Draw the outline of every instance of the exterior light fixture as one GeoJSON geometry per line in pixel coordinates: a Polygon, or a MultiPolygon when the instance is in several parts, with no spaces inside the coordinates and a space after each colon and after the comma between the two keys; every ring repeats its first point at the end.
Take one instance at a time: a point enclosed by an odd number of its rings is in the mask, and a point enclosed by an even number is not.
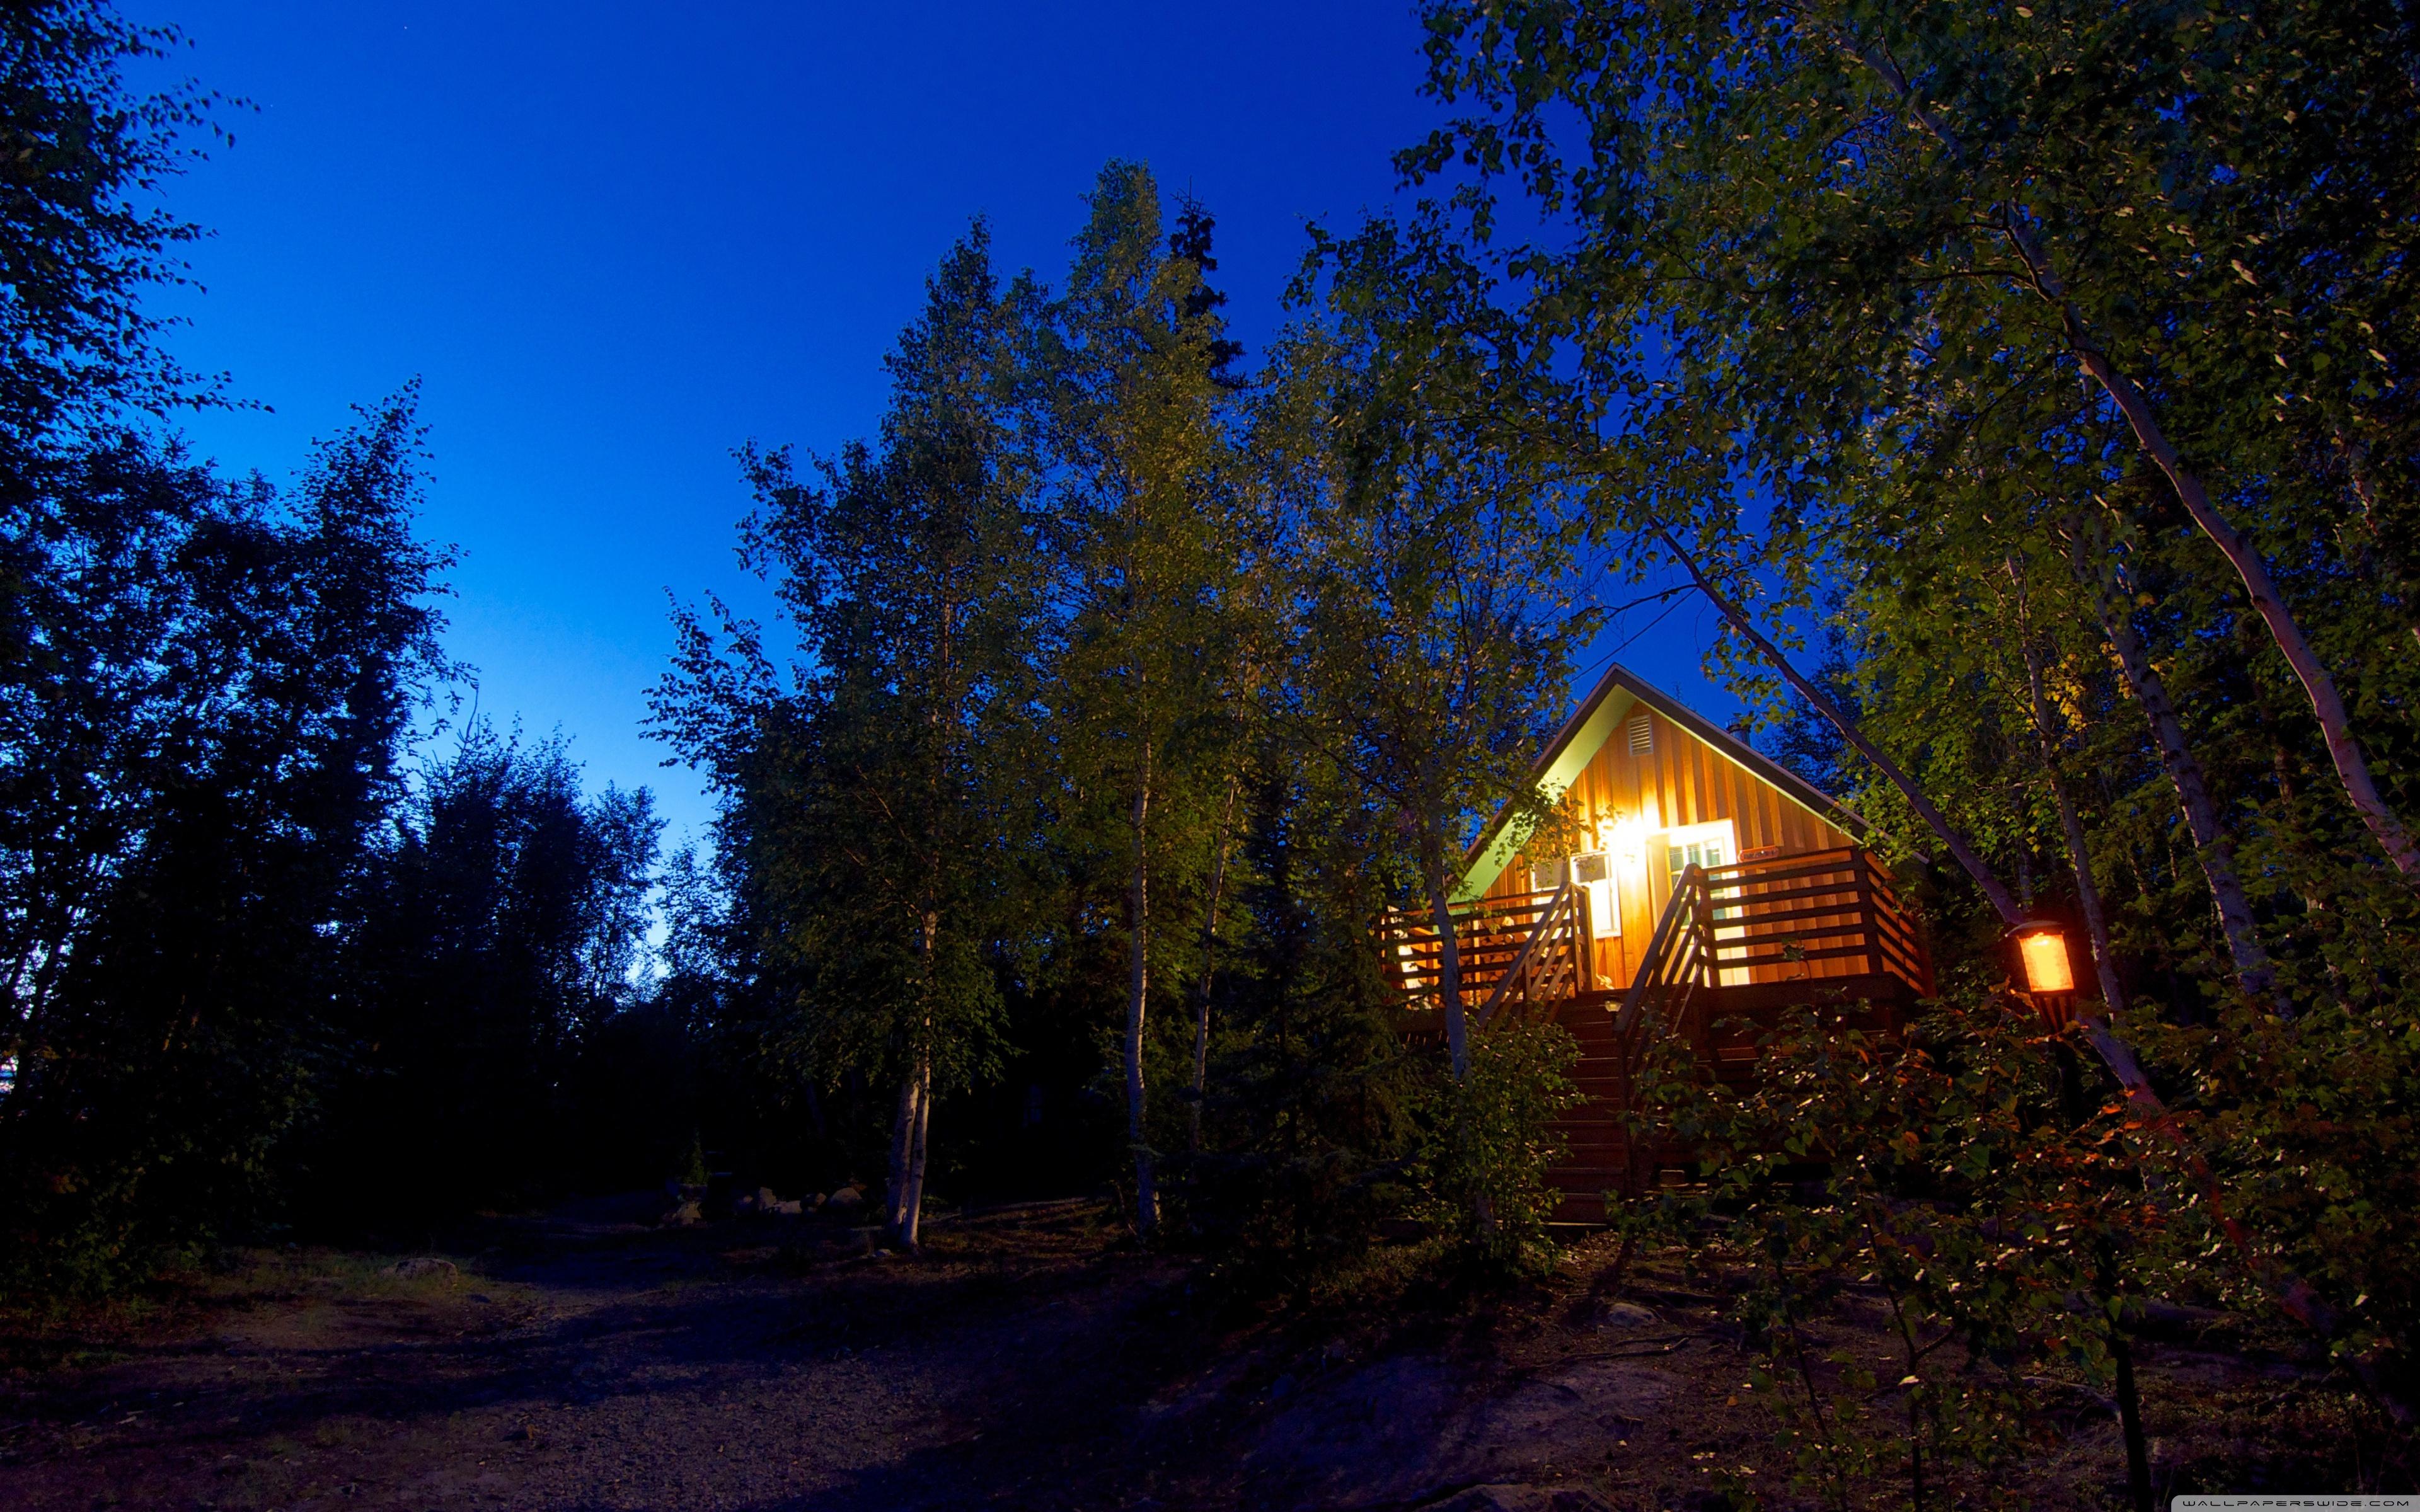
{"type": "Polygon", "coordinates": [[[2055,921],[2034,918],[2016,926],[2008,933],[2016,946],[2025,991],[2053,1031],[2063,1030],[2072,1019],[2075,986],[2074,971],[2065,931],[2055,921]]]}

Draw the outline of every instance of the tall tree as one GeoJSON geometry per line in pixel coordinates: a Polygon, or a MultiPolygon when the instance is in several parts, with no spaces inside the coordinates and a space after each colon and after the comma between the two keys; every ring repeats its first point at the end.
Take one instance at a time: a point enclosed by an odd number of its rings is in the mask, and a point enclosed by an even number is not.
{"type": "Polygon", "coordinates": [[[397,764],[420,700],[444,672],[431,600],[447,558],[415,540],[417,433],[405,398],[323,445],[292,498],[223,485],[173,452],[130,439],[65,471],[21,601],[30,631],[22,673],[0,687],[0,902],[12,990],[0,1011],[0,1050],[18,1073],[0,1105],[0,1158],[21,1230],[10,1252],[54,1282],[101,1281],[258,1212],[271,1197],[271,1150],[310,1110],[330,1058],[345,1049],[330,1008],[342,991],[380,823],[400,793],[397,764]]]}
{"type": "Polygon", "coordinates": [[[1270,418],[1300,438],[1289,486],[1295,488],[1302,738],[1345,774],[1388,820],[1418,897],[1444,946],[1440,998],[1454,1079],[1466,1077],[1471,1057],[1452,925],[1464,848],[1483,821],[1508,802],[1538,811],[1544,799],[1524,790],[1531,757],[1564,703],[1573,651],[1593,625],[1577,577],[1577,524],[1553,458],[1523,428],[1555,403],[1535,346],[1484,269],[1455,247],[1442,216],[1428,208],[1409,221],[1374,220],[1351,239],[1323,244],[1324,307],[1280,348],[1270,418]]]}
{"type": "Polygon", "coordinates": [[[814,1076],[858,1075],[896,1088],[884,1224],[893,1243],[918,1242],[933,1098],[988,1073],[996,1061],[1003,951],[1017,931],[1015,845],[1032,831],[1020,750],[1032,714],[1044,610],[1028,451],[1010,404],[1012,353],[1030,316],[1030,289],[999,289],[980,224],[928,280],[926,308],[887,361],[892,395],[876,445],[854,444],[801,479],[785,452],[743,454],[759,505],[743,529],[747,559],[773,580],[805,658],[785,688],[752,627],[735,625],[728,645],[685,610],[681,656],[656,696],[657,723],[722,789],[724,841],[745,870],[768,953],[782,960],[791,999],[782,1033],[814,1076]]]}
{"type": "Polygon", "coordinates": [[[575,1120],[566,1097],[582,1053],[614,1015],[634,1005],[659,825],[647,792],[583,794],[579,768],[558,738],[528,746],[479,720],[461,733],[458,748],[426,773],[396,817],[396,841],[373,866],[345,974],[343,1030],[354,1049],[322,1129],[308,1144],[309,1205],[323,1222],[376,1228],[429,1221],[478,1206],[538,1198],[577,1164],[575,1120]]]}
{"type": "Polygon", "coordinates": [[[1159,927],[1173,898],[1183,921],[1222,853],[1233,778],[1239,668],[1236,601],[1246,546],[1233,481],[1223,369],[1233,355],[1202,281],[1209,224],[1194,209],[1171,242],[1153,177],[1138,164],[1112,162],[1100,175],[1067,279],[1030,372],[1049,448],[1050,515],[1061,644],[1053,669],[1051,724],[1063,765],[1066,825],[1081,867],[1122,891],[1126,963],[1121,1049],[1138,1230],[1148,1238],[1159,1223],[1158,1174],[1149,1124],[1149,1005],[1200,942],[1193,929],[1159,927]]]}

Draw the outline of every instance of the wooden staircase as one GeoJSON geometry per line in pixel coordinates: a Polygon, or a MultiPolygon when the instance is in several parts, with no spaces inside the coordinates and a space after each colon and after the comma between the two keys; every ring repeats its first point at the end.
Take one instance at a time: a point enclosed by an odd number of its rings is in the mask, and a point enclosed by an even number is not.
{"type": "MultiPolygon", "coordinates": [[[[1794,1008],[1836,1010],[1843,1026],[1896,1034],[1909,1006],[1933,990],[1922,941],[1879,864],[1864,848],[1846,848],[1713,869],[1689,866],[1677,880],[1633,980],[1618,990],[1593,981],[1585,896],[1573,887],[1493,901],[1456,913],[1454,933],[1471,1028],[1477,1033],[1506,1014],[1544,1014],[1572,1033],[1581,1053],[1575,1078],[1587,1100],[1556,1122],[1568,1152],[1551,1177],[1563,1195],[1557,1221],[1588,1224],[1606,1222],[1606,1193],[1643,1193],[1692,1162],[1692,1152],[1675,1141],[1646,1135],[1634,1147],[1624,1129],[1641,1054],[1652,1041],[1679,1039],[1707,1079],[1737,1087],[1754,1078],[1759,1041],[1794,1008]]],[[[1439,1032],[1435,1004],[1443,950],[1435,930],[1400,922],[1389,933],[1397,973],[1407,993],[1406,1028],[1423,1040],[1439,1032]]]]}

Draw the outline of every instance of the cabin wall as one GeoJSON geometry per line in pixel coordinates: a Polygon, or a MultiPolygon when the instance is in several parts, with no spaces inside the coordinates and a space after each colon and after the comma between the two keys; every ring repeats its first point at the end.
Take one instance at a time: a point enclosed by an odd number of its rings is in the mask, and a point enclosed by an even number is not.
{"type": "MultiPolygon", "coordinates": [[[[1598,938],[1594,968],[1601,989],[1626,986],[1650,940],[1669,891],[1666,831],[1685,826],[1730,820],[1739,861],[1853,845],[1854,840],[1644,703],[1634,702],[1618,719],[1604,745],[1574,780],[1561,805],[1565,813],[1611,850],[1622,924],[1619,939],[1598,938]],[[1647,717],[1652,748],[1635,756],[1628,748],[1631,720],[1647,717]]],[[[1486,896],[1499,899],[1528,892],[1533,856],[1525,852],[1496,879],[1486,896]]]]}

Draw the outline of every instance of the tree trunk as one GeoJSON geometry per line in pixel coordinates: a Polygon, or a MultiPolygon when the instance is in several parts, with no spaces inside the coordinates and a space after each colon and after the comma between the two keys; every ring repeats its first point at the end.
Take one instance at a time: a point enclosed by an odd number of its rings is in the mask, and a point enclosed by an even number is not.
{"type": "Polygon", "coordinates": [[[2201,767],[2192,752],[2171,700],[2133,626],[2126,606],[2116,601],[2101,567],[2085,560],[2079,544],[2071,550],[2071,562],[2080,583],[2092,598],[2105,636],[2118,657],[2128,685],[2149,725],[2164,768],[2176,791],[2216,909],[2241,989],[2249,995],[2273,1002],[2281,1014],[2290,1015],[2291,1006],[2282,998],[2264,948],[2259,942],[2256,918],[2234,868],[2231,843],[2221,825],[2201,767]]]}
{"type": "MultiPolygon", "coordinates": [[[[1459,951],[1450,905],[1450,895],[1442,842],[1433,829],[1422,849],[1433,924],[1439,936],[1439,983],[1440,1004],[1446,1027],[1450,1069],[1457,1089],[1467,1084],[1470,1066],[1468,1028],[1460,981],[1459,951]]],[[[1475,1189],[1471,1194],[1474,1219],[1481,1233],[1493,1233],[1497,1227],[1490,1192],[1475,1189]]],[[[1457,1103],[1456,1119],[1462,1117],[1457,1103]]]]}
{"type": "Polygon", "coordinates": [[[913,1251],[920,1243],[921,1213],[927,1165],[928,1133],[932,1102],[932,1065],[929,1052],[920,1058],[918,1093],[907,1176],[908,1199],[905,1206],[905,1218],[897,1238],[905,1247],[913,1251]]]}
{"type": "Polygon", "coordinates": [[[1439,1000],[1446,1029],[1451,1074],[1458,1087],[1466,1079],[1469,1064],[1467,1027],[1461,992],[1458,949],[1441,846],[1434,838],[1426,844],[1423,867],[1431,908],[1431,919],[1439,940],[1439,1000]]]}
{"type": "Polygon", "coordinates": [[[1147,951],[1149,928],[1147,829],[1152,780],[1152,751],[1146,741],[1140,776],[1132,808],[1133,855],[1129,891],[1129,916],[1131,937],[1130,979],[1124,1049],[1130,1150],[1136,1174],[1136,1222],[1138,1234],[1148,1241],[1156,1231],[1158,1213],[1153,1157],[1147,1142],[1145,1077],[1143,1059],[1146,1000],[1149,982],[1147,951]]]}
{"type": "Polygon", "coordinates": [[[2119,1417],[2128,1463],[2130,1491],[2134,1512],[2156,1512],[2157,1504],[2151,1475],[2131,1345],[2120,1323],[2111,1322],[2107,1339],[2115,1365],[2119,1417]]]}
{"type": "MultiPolygon", "coordinates": [[[[931,1048],[928,1041],[918,1048],[913,1066],[902,1087],[901,1101],[895,1121],[890,1164],[886,1238],[896,1246],[912,1250],[918,1245],[932,1078],[931,1048]]],[[[939,927],[939,912],[928,908],[922,916],[919,940],[924,993],[931,994],[939,927]]],[[[928,1035],[932,1027],[929,1013],[923,1025],[928,1035]]]]}
{"type": "Polygon", "coordinates": [[[888,1197],[884,1217],[885,1238],[892,1244],[912,1249],[919,1223],[921,1203],[923,1127],[929,1092],[930,1058],[920,1055],[915,1065],[902,1080],[895,1117],[888,1173],[888,1197]]]}
{"type": "MultiPolygon", "coordinates": [[[[2233,567],[2276,645],[2305,690],[2345,791],[2384,853],[2407,881],[2420,887],[2420,849],[2378,792],[2334,682],[2299,627],[2255,544],[2216,509],[2198,476],[2184,465],[2146,394],[2093,341],[2056,270],[2034,236],[2011,209],[2005,220],[2005,235],[2024,264],[2033,291],[2058,312],[2063,338],[2071,352],[2122,412],[2141,452],[2159,469],[2194,521],[2233,567]]],[[[1917,124],[1944,144],[1955,162],[1962,162],[1962,147],[1945,121],[1920,104],[1902,70],[1879,45],[1854,48],[1908,105],[1917,124]]]]}
{"type": "Polygon", "coordinates": [[[1188,1114],[1188,1151],[1200,1153],[1202,1103],[1206,1088],[1206,1073],[1218,912],[1230,846],[1229,831],[1240,786],[1239,773],[1231,777],[1218,831],[1218,841],[1203,923],[1202,971],[1195,989],[1196,1008],[1191,1093],[1188,1114]]]}
{"type": "Polygon", "coordinates": [[[2039,647],[2031,632],[2023,575],[2017,559],[2010,555],[2006,563],[2017,594],[2018,632],[2027,675],[2031,718],[2048,788],[2054,797],[2077,888],[2079,909],[2084,918],[2102,1001],[2111,1013],[2122,1013],[2125,1008],[2101,899],[2092,872],[2086,837],[2080,817],[2057,772],[2057,741],[2053,733],[2052,714],[2043,687],[2039,647]]]}
{"type": "Polygon", "coordinates": [[[2009,890],[1915,782],[1893,762],[1874,746],[1832,701],[1798,672],[1783,653],[1756,627],[1742,609],[1718,591],[1668,530],[1655,532],[1731,628],[1749,643],[1857,750],[1890,780],[1983,893],[2006,923],[2012,927],[2022,922],[2024,917],[2009,890]]]}

